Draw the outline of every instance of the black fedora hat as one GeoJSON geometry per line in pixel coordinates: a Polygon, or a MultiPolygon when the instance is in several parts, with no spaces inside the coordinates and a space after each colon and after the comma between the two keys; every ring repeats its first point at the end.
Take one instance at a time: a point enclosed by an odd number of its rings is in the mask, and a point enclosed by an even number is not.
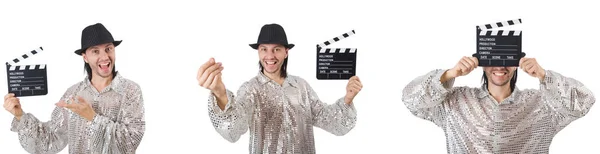
{"type": "Polygon", "coordinates": [[[82,55],[82,51],[83,53],[88,48],[92,46],[98,45],[106,43],[113,43],[115,47],[119,45],[122,41],[123,40],[115,41],[113,38],[110,32],[100,23],[95,23],[97,24],[87,26],[82,32],[81,41],[81,48],[74,52],[78,55],[82,55]]]}
{"type": "Polygon", "coordinates": [[[284,46],[289,49],[293,48],[296,45],[292,44],[288,44],[287,37],[285,32],[282,26],[272,23],[274,24],[267,24],[262,27],[256,44],[250,44],[250,46],[254,49],[258,49],[259,44],[280,44],[284,46]]]}

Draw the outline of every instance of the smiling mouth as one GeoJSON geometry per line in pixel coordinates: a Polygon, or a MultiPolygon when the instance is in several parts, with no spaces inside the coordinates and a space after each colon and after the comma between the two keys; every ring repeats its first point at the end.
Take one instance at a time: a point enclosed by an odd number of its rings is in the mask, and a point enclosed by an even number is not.
{"type": "Polygon", "coordinates": [[[506,72],[493,72],[492,74],[495,76],[502,76],[506,75],[506,72]]]}
{"type": "Polygon", "coordinates": [[[270,65],[274,65],[278,63],[277,61],[265,61],[265,64],[270,65]]]}
{"type": "Polygon", "coordinates": [[[99,63],[98,67],[101,69],[108,69],[110,67],[111,63],[112,62],[106,62],[102,63],[99,63]]]}

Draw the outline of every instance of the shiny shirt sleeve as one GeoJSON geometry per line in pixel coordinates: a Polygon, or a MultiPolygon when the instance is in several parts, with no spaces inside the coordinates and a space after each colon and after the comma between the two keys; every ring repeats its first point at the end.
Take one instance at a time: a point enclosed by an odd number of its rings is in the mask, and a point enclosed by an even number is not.
{"type": "Polygon", "coordinates": [[[591,91],[584,86],[583,84],[576,80],[562,75],[553,71],[547,70],[545,78],[540,84],[540,87],[542,99],[550,108],[555,114],[553,115],[553,120],[556,125],[556,132],[558,132],[571,122],[587,114],[590,109],[595,102],[595,98],[591,91]]]}
{"type": "Polygon", "coordinates": [[[321,101],[315,91],[304,81],[302,82],[306,88],[306,92],[311,108],[313,125],[322,129],[335,135],[340,136],[347,134],[349,131],[353,129],[356,124],[357,118],[357,112],[352,102],[350,105],[346,104],[343,97],[339,99],[333,104],[327,104],[321,101]]]}
{"type": "Polygon", "coordinates": [[[224,138],[228,141],[233,143],[239,140],[240,136],[244,134],[248,131],[251,118],[253,113],[255,98],[253,90],[251,87],[249,82],[247,82],[242,85],[238,91],[237,96],[235,96],[231,91],[227,90],[228,102],[223,110],[221,110],[217,103],[216,97],[211,93],[209,97],[208,104],[208,110],[209,116],[214,127],[217,132],[224,138]]]}
{"type": "Polygon", "coordinates": [[[123,101],[119,110],[120,115],[118,119],[111,119],[106,116],[98,114],[94,117],[89,126],[88,134],[91,134],[90,143],[94,144],[91,148],[95,148],[91,151],[102,151],[102,153],[135,153],[136,150],[140,143],[145,131],[145,124],[144,105],[143,96],[140,87],[136,84],[130,84],[126,86],[123,101]]]}
{"type": "Polygon", "coordinates": [[[441,83],[440,79],[443,74],[446,70],[438,69],[430,72],[422,76],[418,77],[409,83],[403,90],[403,94],[402,99],[405,104],[412,114],[423,119],[431,121],[440,127],[443,126],[443,123],[446,113],[444,109],[445,103],[451,96],[451,91],[456,90],[452,88],[454,79],[441,83]]]}
{"type": "Polygon", "coordinates": [[[18,132],[19,140],[22,146],[27,152],[32,153],[57,153],[61,151],[65,148],[68,143],[68,137],[67,133],[68,125],[68,114],[67,110],[59,107],[56,107],[53,111],[51,116],[51,120],[47,122],[42,122],[38,120],[35,116],[29,113],[24,113],[19,121],[14,117],[12,124],[11,131],[18,132]]]}

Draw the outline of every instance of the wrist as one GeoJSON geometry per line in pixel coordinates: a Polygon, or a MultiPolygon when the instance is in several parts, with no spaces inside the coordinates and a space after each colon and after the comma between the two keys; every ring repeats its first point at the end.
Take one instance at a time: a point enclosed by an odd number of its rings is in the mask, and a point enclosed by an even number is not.
{"type": "Polygon", "coordinates": [[[217,99],[222,99],[223,97],[227,97],[227,93],[224,91],[214,91],[213,94],[217,99]]]}
{"type": "Polygon", "coordinates": [[[343,98],[345,99],[344,100],[345,104],[349,105],[350,104],[351,104],[353,100],[354,99],[347,96],[343,98]]]}
{"type": "Polygon", "coordinates": [[[14,113],[14,116],[18,121],[20,121],[24,113],[25,112],[21,111],[19,113],[18,111],[15,115],[14,113]]]}
{"type": "Polygon", "coordinates": [[[93,121],[94,117],[95,119],[96,113],[92,113],[90,116],[86,117],[86,120],[91,121],[89,122],[93,121]]]}
{"type": "Polygon", "coordinates": [[[440,79],[441,82],[444,83],[449,80],[452,80],[450,79],[456,78],[456,72],[451,69],[447,70],[442,74],[442,75],[440,79]]]}
{"type": "Polygon", "coordinates": [[[545,80],[546,75],[546,71],[542,69],[542,73],[541,73],[540,77],[538,77],[541,83],[542,82],[545,80]]]}
{"type": "Polygon", "coordinates": [[[213,93],[214,97],[215,95],[216,102],[220,109],[223,110],[224,110],[229,100],[228,99],[227,92],[225,92],[221,94],[217,93],[213,93]]]}

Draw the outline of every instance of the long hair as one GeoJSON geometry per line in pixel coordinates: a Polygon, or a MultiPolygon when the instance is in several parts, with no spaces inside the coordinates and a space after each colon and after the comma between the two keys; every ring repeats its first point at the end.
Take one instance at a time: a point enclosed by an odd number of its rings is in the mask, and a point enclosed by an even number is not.
{"type": "MultiPolygon", "coordinates": [[[[515,70],[513,77],[511,79],[510,83],[511,93],[513,92],[516,86],[517,78],[517,72],[519,71],[515,70]]],[[[483,80],[483,84],[487,89],[488,83],[488,81],[485,71],[484,71],[482,79],[483,80]]]]}
{"type": "MultiPolygon", "coordinates": [[[[284,60],[282,65],[280,69],[281,69],[280,72],[280,77],[286,78],[287,76],[287,67],[288,59],[287,56],[284,60]]],[[[260,72],[263,72],[264,71],[264,67],[263,67],[261,62],[260,61],[259,59],[259,64],[260,72]]]]}
{"type": "MultiPolygon", "coordinates": [[[[89,64],[84,61],[84,69],[87,74],[88,80],[90,80],[91,82],[92,77],[92,73],[91,66],[89,64]]],[[[113,67],[112,72],[112,77],[114,78],[117,74],[116,69],[116,65],[115,67],[114,63],[112,63],[113,67]]]]}

